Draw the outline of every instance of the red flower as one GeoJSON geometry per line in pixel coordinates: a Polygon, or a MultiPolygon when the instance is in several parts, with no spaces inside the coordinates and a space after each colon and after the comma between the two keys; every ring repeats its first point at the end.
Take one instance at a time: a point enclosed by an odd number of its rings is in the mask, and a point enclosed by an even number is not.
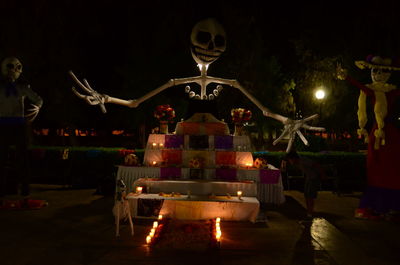
{"type": "Polygon", "coordinates": [[[239,123],[248,121],[251,119],[252,115],[251,111],[241,108],[237,108],[231,110],[232,121],[235,123],[239,123]]]}
{"type": "Polygon", "coordinates": [[[161,105],[157,106],[155,111],[154,112],[154,117],[160,120],[161,121],[166,121],[173,122],[174,116],[175,118],[175,113],[174,109],[170,107],[171,106],[167,104],[165,105],[161,105]]]}

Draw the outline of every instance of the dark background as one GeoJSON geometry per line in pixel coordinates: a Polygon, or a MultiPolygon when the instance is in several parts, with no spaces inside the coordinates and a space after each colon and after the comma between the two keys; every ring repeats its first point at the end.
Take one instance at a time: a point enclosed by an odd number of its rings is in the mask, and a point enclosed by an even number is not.
{"type": "MultiPolygon", "coordinates": [[[[85,1],[49,0],[21,1],[1,0],[0,5],[0,57],[17,56],[24,65],[21,81],[30,83],[35,91],[43,97],[44,105],[33,127],[40,128],[72,128],[121,129],[133,130],[144,124],[148,129],[157,125],[152,113],[157,104],[171,104],[177,112],[177,122],[184,116],[189,103],[183,87],[172,88],[145,102],[135,109],[110,104],[106,105],[108,113],[103,115],[98,107],[89,106],[73,94],[71,90],[73,83],[67,72],[72,69],[79,78],[87,78],[93,87],[101,93],[124,99],[137,98],[165,83],[170,78],[197,76],[198,71],[189,51],[191,29],[196,22],[207,17],[216,17],[225,28],[227,35],[227,49],[220,59],[210,66],[208,73],[214,76],[237,79],[266,106],[275,112],[290,116],[306,115],[318,112],[320,106],[309,98],[314,86],[321,82],[328,86],[328,94],[319,124],[337,132],[353,131],[357,128],[356,111],[357,90],[333,78],[334,67],[338,61],[356,78],[363,82],[370,82],[368,71],[361,71],[354,66],[354,61],[364,59],[369,53],[392,57],[400,55],[398,1],[363,1],[356,4],[343,1],[279,1],[275,2],[251,1],[123,1],[112,0],[85,1]],[[288,95],[294,99],[293,107],[286,104],[288,95]]],[[[217,100],[222,119],[229,119],[230,108],[245,107],[251,109],[261,129],[280,125],[270,119],[263,118],[258,110],[236,90],[227,88],[217,100]]],[[[397,77],[393,76],[392,82],[396,83],[397,77]]]]}

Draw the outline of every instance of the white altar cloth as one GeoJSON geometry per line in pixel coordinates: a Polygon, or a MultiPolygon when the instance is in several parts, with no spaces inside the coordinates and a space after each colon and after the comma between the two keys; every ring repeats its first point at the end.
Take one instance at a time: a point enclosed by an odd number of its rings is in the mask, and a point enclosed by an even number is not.
{"type": "Polygon", "coordinates": [[[245,182],[228,182],[218,181],[184,180],[153,180],[141,178],[134,182],[133,186],[136,187],[141,186],[147,188],[147,193],[161,193],[159,192],[169,193],[173,192],[175,193],[186,194],[190,191],[191,195],[208,195],[212,194],[217,195],[225,195],[229,193],[230,195],[235,196],[237,193],[237,191],[242,191],[242,196],[253,197],[257,197],[257,187],[255,183],[245,182]]]}
{"type": "Polygon", "coordinates": [[[196,196],[192,195],[189,199],[187,195],[182,195],[179,197],[166,197],[155,194],[142,194],[138,195],[134,194],[129,194],[127,198],[129,202],[132,217],[141,217],[137,215],[138,201],[139,199],[150,200],[163,200],[162,206],[159,213],[164,216],[163,217],[186,220],[198,220],[213,219],[219,217],[223,220],[230,221],[246,221],[255,222],[259,212],[259,201],[254,197],[242,197],[240,201],[237,196],[233,196],[229,199],[225,196],[210,198],[207,196],[196,196]]]}
{"type": "MultiPolygon", "coordinates": [[[[264,203],[277,204],[281,204],[285,202],[284,190],[282,181],[282,177],[279,177],[278,183],[274,184],[268,184],[260,183],[260,181],[256,170],[240,170],[240,168],[237,172],[237,177],[239,181],[255,181],[257,188],[257,198],[260,202],[264,203]]],[[[133,186],[135,181],[139,179],[144,177],[153,178],[160,178],[161,174],[160,172],[160,168],[156,167],[132,167],[119,165],[117,173],[117,180],[121,179],[126,183],[128,193],[134,191],[133,186]]],[[[190,168],[181,168],[182,175],[181,180],[188,180],[190,176],[190,168]]],[[[209,171],[214,172],[214,169],[205,169],[205,179],[212,179],[208,176],[212,174],[209,171]]],[[[272,165],[267,165],[271,169],[277,169],[272,165]]]]}

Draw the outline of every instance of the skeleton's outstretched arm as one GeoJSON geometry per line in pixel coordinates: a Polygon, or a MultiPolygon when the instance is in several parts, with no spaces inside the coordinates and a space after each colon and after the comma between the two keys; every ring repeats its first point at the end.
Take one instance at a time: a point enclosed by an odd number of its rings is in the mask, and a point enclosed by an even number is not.
{"type": "Polygon", "coordinates": [[[325,131],[325,128],[319,127],[315,127],[307,125],[306,122],[307,122],[318,117],[317,113],[313,115],[300,120],[292,120],[288,118],[278,114],[274,113],[264,106],[254,97],[236,80],[223,79],[221,78],[208,77],[209,79],[209,83],[215,83],[227,85],[234,87],[238,89],[263,112],[263,115],[277,120],[283,123],[284,129],[282,133],[273,143],[275,145],[282,140],[285,136],[289,135],[289,140],[286,152],[289,152],[292,148],[294,140],[297,134],[306,146],[309,144],[308,142],[300,130],[302,128],[309,130],[316,131],[325,131]]]}
{"type": "Polygon", "coordinates": [[[99,93],[92,88],[91,87],[86,79],[83,79],[83,83],[76,77],[72,71],[68,71],[74,81],[76,82],[81,89],[85,91],[88,95],[84,95],[80,93],[73,86],[72,88],[73,92],[80,98],[84,99],[88,104],[93,105],[99,105],[103,113],[107,113],[104,104],[107,103],[111,103],[126,106],[132,108],[136,108],[139,104],[163,91],[168,88],[178,85],[192,83],[196,83],[200,84],[200,77],[193,77],[172,79],[163,85],[139,98],[140,99],[126,100],[117,98],[102,94],[99,93]]]}

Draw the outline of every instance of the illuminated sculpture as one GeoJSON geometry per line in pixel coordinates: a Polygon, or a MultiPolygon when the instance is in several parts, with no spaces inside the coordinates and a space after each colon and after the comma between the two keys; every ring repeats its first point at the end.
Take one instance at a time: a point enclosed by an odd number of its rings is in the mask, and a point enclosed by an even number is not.
{"type": "Polygon", "coordinates": [[[308,142],[300,131],[301,128],[316,131],[324,131],[324,128],[310,126],[305,123],[319,116],[316,114],[301,120],[293,120],[278,114],[274,113],[264,106],[243,87],[237,80],[207,76],[207,70],[210,64],[219,58],[226,48],[226,35],[222,26],[214,18],[208,18],[197,23],[194,27],[191,34],[191,50],[192,56],[198,65],[200,72],[200,76],[192,77],[171,79],[168,82],[138,99],[128,100],[121,99],[98,93],[89,84],[87,80],[83,79],[83,83],[74,75],[72,71],[69,72],[74,80],[88,95],[84,95],[80,93],[73,87],[72,89],[77,96],[85,100],[88,104],[95,105],[99,105],[104,114],[106,111],[104,103],[112,103],[135,108],[141,103],[168,88],[179,85],[186,84],[185,91],[192,98],[199,100],[212,100],[218,96],[223,87],[223,85],[233,87],[238,89],[263,112],[263,115],[277,120],[284,124],[284,129],[281,135],[275,140],[273,144],[277,144],[285,136],[289,136],[287,151],[291,149],[296,133],[307,146],[308,142]],[[196,94],[188,84],[197,83],[200,87],[200,94],[196,94]],[[217,84],[211,93],[206,92],[209,84],[217,84]]]}
{"type": "Polygon", "coordinates": [[[400,65],[396,65],[392,59],[369,55],[365,61],[355,61],[356,66],[361,69],[370,68],[372,83],[364,85],[347,75],[346,70],[338,66],[338,78],[342,80],[346,80],[360,89],[360,95],[358,101],[358,116],[360,129],[358,131],[359,135],[365,138],[368,143],[367,168],[368,186],[361,199],[359,208],[356,213],[356,217],[367,218],[379,218],[383,214],[388,214],[392,211],[400,211],[400,172],[398,168],[398,158],[400,155],[400,129],[397,123],[399,118],[396,114],[395,104],[400,98],[400,90],[394,85],[387,83],[391,75],[391,71],[400,71],[400,65]],[[367,123],[367,109],[366,101],[367,97],[372,99],[373,103],[375,119],[375,123],[370,133],[366,131],[365,126],[367,123]]]}
{"type": "MultiPolygon", "coordinates": [[[[29,174],[27,156],[27,120],[32,121],[35,119],[43,102],[42,98],[35,93],[29,86],[17,82],[22,72],[23,67],[20,61],[14,57],[8,57],[3,60],[1,64],[0,93],[0,179],[1,183],[0,188],[0,195],[4,195],[6,187],[5,182],[7,160],[11,157],[9,153],[14,147],[16,151],[16,170],[18,175],[18,179],[21,184],[21,195],[25,197],[29,195],[29,174]],[[32,107],[26,111],[25,108],[25,100],[30,100],[32,107]]],[[[26,201],[25,205],[30,207],[29,204],[33,200],[26,201]]]]}

